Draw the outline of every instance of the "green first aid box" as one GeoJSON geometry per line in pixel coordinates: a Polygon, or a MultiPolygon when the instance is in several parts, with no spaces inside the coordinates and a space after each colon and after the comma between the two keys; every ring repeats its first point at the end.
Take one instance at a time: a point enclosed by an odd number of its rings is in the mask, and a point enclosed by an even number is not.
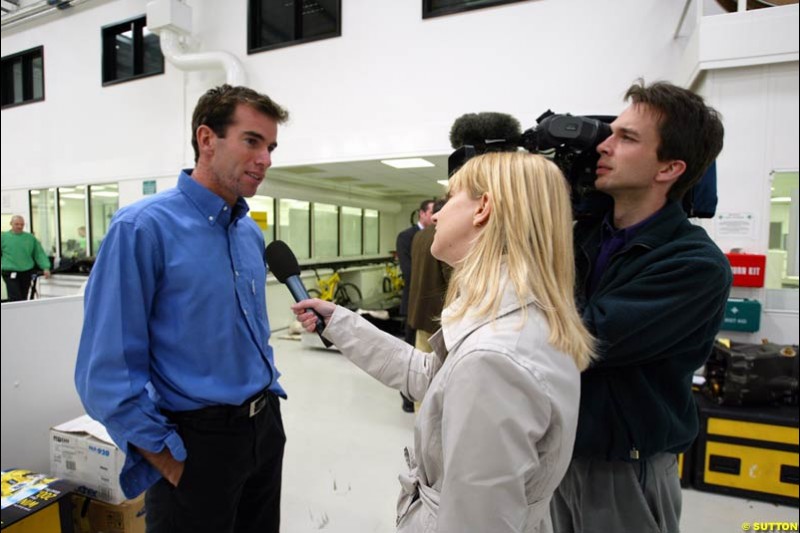
{"type": "Polygon", "coordinates": [[[721,327],[722,330],[752,332],[758,331],[760,327],[761,309],[761,304],[756,300],[747,299],[729,298],[726,305],[723,323],[721,327]]]}

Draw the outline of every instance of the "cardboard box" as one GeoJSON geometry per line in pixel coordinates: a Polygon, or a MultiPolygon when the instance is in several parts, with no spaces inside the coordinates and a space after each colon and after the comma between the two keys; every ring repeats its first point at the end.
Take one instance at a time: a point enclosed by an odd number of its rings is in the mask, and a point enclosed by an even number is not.
{"type": "Polygon", "coordinates": [[[75,533],[145,533],[145,495],[143,494],[133,500],[129,500],[117,505],[110,504],[89,498],[82,495],[74,494],[72,498],[73,504],[73,521],[75,533]]]}
{"type": "Polygon", "coordinates": [[[51,533],[71,533],[73,530],[71,518],[71,508],[69,495],[74,488],[72,484],[66,481],[26,470],[15,469],[2,471],[2,510],[0,510],[0,528],[6,533],[40,533],[44,531],[51,533]]]}
{"type": "Polygon", "coordinates": [[[119,475],[125,462],[125,454],[115,445],[105,429],[100,423],[86,415],[52,428],[50,432],[50,471],[56,476],[72,481],[78,485],[77,492],[106,503],[117,504],[124,502],[125,498],[119,483],[119,475]]]}

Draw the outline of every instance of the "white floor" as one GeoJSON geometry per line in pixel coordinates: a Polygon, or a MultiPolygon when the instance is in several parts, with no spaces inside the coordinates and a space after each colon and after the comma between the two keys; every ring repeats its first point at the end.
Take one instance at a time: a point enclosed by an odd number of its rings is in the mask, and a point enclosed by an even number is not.
{"type": "MultiPolygon", "coordinates": [[[[289,396],[289,401],[281,403],[287,437],[282,504],[282,532],[291,533],[323,531],[329,533],[389,533],[395,531],[395,503],[399,488],[397,474],[405,470],[403,448],[412,444],[414,415],[402,412],[399,394],[374,380],[336,352],[303,347],[299,341],[280,339],[281,331],[273,337],[277,365],[282,374],[281,381],[289,396]]],[[[685,489],[683,501],[682,533],[710,533],[743,531],[742,523],[765,522],[793,522],[796,528],[799,510],[795,508],[685,489]]]]}

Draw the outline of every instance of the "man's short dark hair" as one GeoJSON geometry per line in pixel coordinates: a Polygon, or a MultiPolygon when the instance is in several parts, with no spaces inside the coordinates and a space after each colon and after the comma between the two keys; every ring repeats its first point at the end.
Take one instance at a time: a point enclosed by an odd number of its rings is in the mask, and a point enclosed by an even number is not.
{"type": "Polygon", "coordinates": [[[433,199],[426,199],[421,202],[419,209],[419,211],[423,212],[427,211],[429,206],[435,202],[435,200],[433,199]]]}
{"type": "Polygon", "coordinates": [[[686,164],[686,169],[670,189],[668,196],[671,200],[679,200],[693,186],[698,182],[704,173],[720,152],[723,146],[724,129],[720,114],[713,108],[705,104],[703,98],[688,90],[666,82],[657,82],[645,87],[643,80],[639,80],[627,90],[625,100],[629,99],[635,104],[646,104],[658,117],[660,141],[656,155],[660,161],[673,160],[683,160],[686,164]]]}
{"type": "Polygon", "coordinates": [[[199,149],[196,136],[197,130],[201,125],[205,125],[212,129],[219,138],[225,138],[228,126],[232,123],[236,108],[240,104],[244,104],[273,119],[280,124],[286,122],[289,117],[289,113],[269,97],[244,86],[233,86],[226,84],[208,90],[199,100],[194,111],[192,121],[192,144],[195,155],[195,164],[199,158],[199,149]]]}

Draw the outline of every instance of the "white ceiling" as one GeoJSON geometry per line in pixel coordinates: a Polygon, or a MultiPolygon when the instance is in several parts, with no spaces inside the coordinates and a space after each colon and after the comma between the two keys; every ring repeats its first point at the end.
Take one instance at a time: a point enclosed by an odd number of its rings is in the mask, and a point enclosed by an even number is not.
{"type": "Polygon", "coordinates": [[[437,180],[447,180],[447,161],[449,154],[420,157],[436,165],[432,167],[405,169],[397,169],[384,164],[377,160],[370,160],[270,168],[267,173],[268,178],[319,189],[326,189],[397,201],[411,201],[423,197],[433,198],[443,195],[445,188],[437,180]]]}

